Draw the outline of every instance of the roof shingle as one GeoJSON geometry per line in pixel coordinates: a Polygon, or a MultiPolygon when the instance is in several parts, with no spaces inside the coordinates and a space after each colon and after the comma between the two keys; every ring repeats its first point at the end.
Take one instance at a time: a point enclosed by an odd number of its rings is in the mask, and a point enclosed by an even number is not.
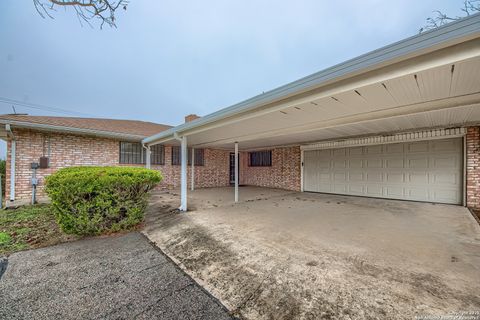
{"type": "Polygon", "coordinates": [[[123,134],[136,135],[147,137],[173,127],[168,125],[160,124],[149,122],[134,120],[121,120],[113,119],[91,118],[64,117],[42,116],[21,115],[15,114],[6,114],[4,115],[0,115],[0,120],[13,121],[18,121],[26,123],[49,125],[70,128],[94,130],[123,134]]]}

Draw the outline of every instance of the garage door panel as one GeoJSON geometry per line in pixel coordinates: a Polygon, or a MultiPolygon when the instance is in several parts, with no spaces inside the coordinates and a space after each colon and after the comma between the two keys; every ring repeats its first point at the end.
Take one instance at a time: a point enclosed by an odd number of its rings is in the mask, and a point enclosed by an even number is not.
{"type": "Polygon", "coordinates": [[[383,173],[381,172],[371,172],[371,171],[366,173],[366,181],[369,182],[383,182],[383,173]]]}
{"type": "Polygon", "coordinates": [[[429,195],[429,191],[428,187],[421,188],[415,187],[417,188],[407,187],[405,188],[406,198],[410,200],[423,201],[431,201],[429,195]]]}
{"type": "Polygon", "coordinates": [[[376,146],[371,146],[365,147],[365,153],[371,155],[375,155],[382,154],[383,148],[383,146],[381,145],[374,145],[376,146]]]}
{"type": "Polygon", "coordinates": [[[381,159],[375,158],[371,158],[366,160],[366,167],[369,168],[382,168],[383,166],[383,160],[381,159]]]}
{"type": "Polygon", "coordinates": [[[378,185],[366,185],[365,191],[366,189],[365,195],[366,195],[374,197],[383,197],[383,187],[378,185]]]}
{"type": "Polygon", "coordinates": [[[408,168],[413,169],[425,169],[429,167],[429,162],[428,158],[424,157],[412,157],[408,156],[406,159],[407,165],[408,168]]]}
{"type": "Polygon", "coordinates": [[[460,161],[460,157],[457,155],[451,154],[453,155],[443,155],[435,156],[431,158],[431,162],[432,168],[439,169],[447,169],[458,166],[458,162],[460,161]]]}
{"type": "Polygon", "coordinates": [[[461,178],[459,174],[448,172],[439,172],[435,173],[431,173],[431,182],[437,184],[456,186],[458,186],[461,182],[461,178]]]}
{"type": "Polygon", "coordinates": [[[390,172],[386,172],[385,175],[385,182],[391,184],[401,184],[405,182],[405,177],[404,173],[400,172],[401,173],[390,172]]]}
{"type": "Polygon", "coordinates": [[[407,151],[407,153],[413,154],[418,153],[425,153],[429,151],[429,141],[420,141],[422,142],[407,143],[406,147],[407,151]]]}
{"type": "Polygon", "coordinates": [[[398,158],[397,156],[397,158],[385,159],[385,168],[389,169],[398,168],[404,169],[405,167],[405,162],[403,158],[403,157],[398,158]]]}
{"type": "Polygon", "coordinates": [[[336,168],[347,168],[347,160],[345,159],[342,159],[338,160],[334,160],[333,163],[333,167],[336,168]]]}
{"type": "Polygon", "coordinates": [[[460,139],[449,139],[445,140],[436,140],[432,141],[431,146],[431,151],[439,152],[443,152],[443,151],[456,153],[456,150],[460,149],[462,146],[462,140],[460,139]]]}
{"type": "Polygon", "coordinates": [[[364,187],[363,185],[349,185],[349,186],[348,190],[350,194],[357,195],[364,195],[365,192],[364,187]]]}
{"type": "Polygon", "coordinates": [[[388,187],[384,187],[384,193],[385,197],[390,198],[402,199],[405,197],[404,192],[404,188],[400,186],[386,186],[388,187]]]}
{"type": "Polygon", "coordinates": [[[353,147],[351,148],[345,149],[348,150],[348,155],[351,156],[356,156],[363,155],[363,147],[353,147]]]}
{"type": "Polygon", "coordinates": [[[313,151],[305,151],[304,184],[304,191],[312,191],[411,200],[460,204],[462,200],[463,170],[463,158],[462,153],[463,143],[460,137],[451,139],[437,140],[369,146],[313,151]]]}
{"type": "Polygon", "coordinates": [[[432,193],[432,200],[433,202],[452,203],[456,203],[460,201],[461,201],[461,192],[456,189],[442,189],[440,190],[433,190],[432,193]]]}
{"type": "Polygon", "coordinates": [[[364,166],[364,161],[361,159],[347,159],[349,168],[355,169],[358,168],[363,168],[364,166]]]}
{"type": "Polygon", "coordinates": [[[365,176],[364,172],[360,172],[350,171],[349,174],[349,181],[352,182],[363,182],[365,180],[365,176]]]}
{"type": "Polygon", "coordinates": [[[385,145],[385,152],[388,154],[403,154],[404,152],[404,144],[398,144],[397,143],[393,144],[385,145]]]}

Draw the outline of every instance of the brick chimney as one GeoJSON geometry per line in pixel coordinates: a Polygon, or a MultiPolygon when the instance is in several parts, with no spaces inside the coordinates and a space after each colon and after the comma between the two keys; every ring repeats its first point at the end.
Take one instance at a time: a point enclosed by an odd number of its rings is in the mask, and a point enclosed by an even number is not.
{"type": "Polygon", "coordinates": [[[185,123],[190,122],[196,119],[201,118],[197,115],[195,114],[190,114],[186,116],[185,117],[185,123]]]}

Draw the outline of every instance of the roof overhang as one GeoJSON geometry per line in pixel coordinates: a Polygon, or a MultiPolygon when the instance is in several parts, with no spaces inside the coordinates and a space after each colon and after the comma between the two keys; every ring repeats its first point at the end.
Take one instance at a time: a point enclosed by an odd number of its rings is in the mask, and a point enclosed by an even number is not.
{"type": "Polygon", "coordinates": [[[8,138],[2,133],[5,131],[5,127],[8,123],[12,129],[25,129],[46,132],[64,133],[68,134],[83,135],[91,136],[114,139],[119,139],[127,141],[140,141],[145,137],[140,135],[136,135],[121,133],[106,131],[89,129],[70,127],[50,125],[19,121],[10,120],[6,120],[0,119],[0,125],[2,125],[0,129],[0,139],[4,139],[8,138]]]}
{"type": "Polygon", "coordinates": [[[341,136],[354,136],[364,132],[403,131],[415,128],[473,124],[480,122],[480,19],[480,13],[422,34],[417,35],[361,56],[206,116],[147,138],[142,141],[147,144],[174,143],[174,134],[187,137],[190,146],[230,148],[237,140],[245,149],[331,139],[341,136]],[[412,122],[406,123],[407,118],[412,122]]]}

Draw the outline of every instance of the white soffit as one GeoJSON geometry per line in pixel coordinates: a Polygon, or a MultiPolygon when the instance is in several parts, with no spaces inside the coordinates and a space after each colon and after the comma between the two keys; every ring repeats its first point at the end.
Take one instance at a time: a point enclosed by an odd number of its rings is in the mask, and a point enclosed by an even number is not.
{"type": "Polygon", "coordinates": [[[416,141],[451,138],[460,137],[464,136],[466,132],[465,128],[445,128],[443,129],[435,129],[412,132],[394,134],[390,135],[375,136],[356,138],[341,140],[320,142],[301,146],[301,150],[311,150],[330,149],[348,147],[362,146],[384,144],[398,143],[416,141]]]}

